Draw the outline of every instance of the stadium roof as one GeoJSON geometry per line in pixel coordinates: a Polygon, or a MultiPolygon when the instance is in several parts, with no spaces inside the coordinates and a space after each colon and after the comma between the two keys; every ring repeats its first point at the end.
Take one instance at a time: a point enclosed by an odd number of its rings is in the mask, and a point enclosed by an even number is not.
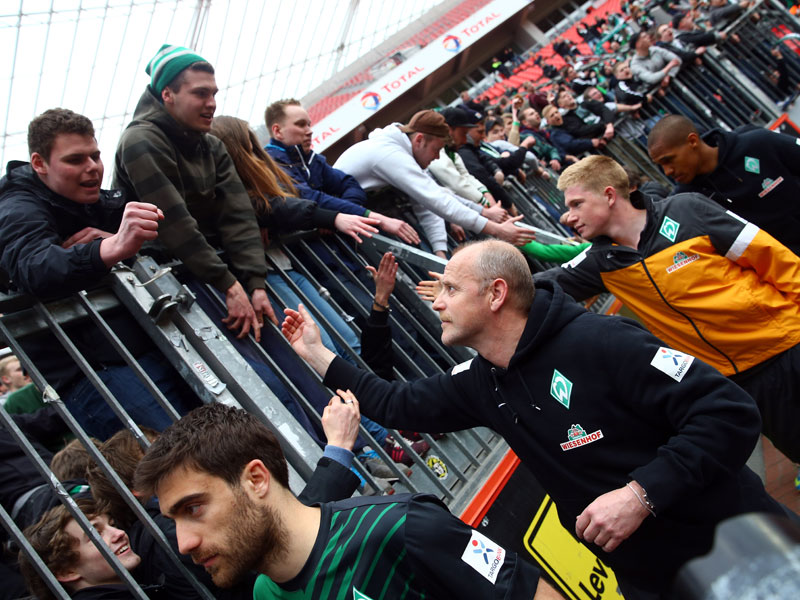
{"type": "MultiPolygon", "coordinates": [[[[26,130],[30,119],[48,108],[63,106],[92,118],[108,165],[123,127],[129,122],[138,99],[149,80],[144,67],[163,43],[191,46],[216,67],[219,89],[217,114],[232,114],[259,125],[267,102],[289,96],[302,97],[345,67],[433,9],[447,11],[463,3],[455,0],[406,0],[397,3],[380,0],[280,0],[267,2],[257,0],[5,0],[0,7],[0,51],[6,59],[0,68],[0,83],[7,91],[0,99],[2,130],[0,162],[27,158],[26,130]]],[[[418,45],[439,35],[435,28],[398,45],[398,49],[418,45]]],[[[467,0],[464,5],[483,5],[487,0],[467,0]]],[[[460,13],[456,10],[451,18],[458,22],[460,13]]],[[[112,169],[106,168],[106,184],[112,169]]]]}

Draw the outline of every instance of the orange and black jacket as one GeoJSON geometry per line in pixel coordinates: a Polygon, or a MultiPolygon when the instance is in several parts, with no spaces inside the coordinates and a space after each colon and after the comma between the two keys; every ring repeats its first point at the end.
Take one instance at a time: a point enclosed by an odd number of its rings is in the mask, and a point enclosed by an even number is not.
{"type": "Polygon", "coordinates": [[[651,332],[671,346],[686,351],[715,367],[726,376],[740,373],[800,343],[800,259],[763,230],[698,194],[683,193],[655,202],[634,193],[630,199],[647,210],[647,220],[637,249],[619,245],[605,236],[597,237],[586,251],[562,266],[537,274],[534,279],[555,279],[574,299],[581,300],[604,291],[610,291],[638,316],[651,332]]]}

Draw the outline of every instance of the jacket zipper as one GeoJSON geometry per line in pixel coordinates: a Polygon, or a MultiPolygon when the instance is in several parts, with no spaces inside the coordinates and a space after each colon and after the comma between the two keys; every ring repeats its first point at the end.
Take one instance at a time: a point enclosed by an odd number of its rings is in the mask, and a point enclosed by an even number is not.
{"type": "Polygon", "coordinates": [[[700,339],[710,347],[721,355],[730,363],[733,368],[735,373],[738,374],[739,372],[737,365],[730,357],[704,337],[692,319],[687,315],[672,305],[665,297],[656,283],[649,270],[646,264],[645,259],[641,259],[640,261],[648,278],[658,293],[661,299],[669,308],[685,318],[691,325],[700,339]]]}
{"type": "Polygon", "coordinates": [[[310,179],[311,172],[310,174],[310,168],[306,165],[305,161],[299,148],[296,146],[297,153],[301,163],[306,172],[309,179],[310,179]]]}

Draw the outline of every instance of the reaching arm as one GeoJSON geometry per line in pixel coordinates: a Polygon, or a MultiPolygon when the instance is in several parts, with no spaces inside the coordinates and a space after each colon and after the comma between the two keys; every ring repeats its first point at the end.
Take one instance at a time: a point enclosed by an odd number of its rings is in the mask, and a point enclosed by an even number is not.
{"type": "Polygon", "coordinates": [[[386,159],[375,164],[375,175],[402,191],[413,200],[436,214],[446,221],[454,222],[471,231],[481,232],[487,220],[475,211],[468,208],[453,198],[416,164],[411,154],[397,151],[386,159]]]}
{"type": "Polygon", "coordinates": [[[0,265],[20,290],[38,296],[49,296],[80,290],[97,283],[115,263],[135,255],[145,240],[154,240],[158,233],[158,223],[164,214],[152,204],[132,202],[125,207],[119,230],[113,234],[91,227],[84,228],[64,241],[60,240],[54,215],[42,210],[31,210],[32,205],[12,196],[5,201],[0,216],[0,265]]]}
{"type": "Polygon", "coordinates": [[[411,428],[420,431],[454,431],[480,425],[479,419],[471,414],[464,401],[465,391],[456,388],[451,375],[445,374],[412,383],[388,382],[371,373],[359,369],[340,359],[321,344],[318,328],[302,305],[299,312],[286,308],[282,331],[295,350],[318,373],[324,376],[324,384],[337,389],[351,389],[359,399],[362,413],[389,427],[411,428]]]}
{"type": "Polygon", "coordinates": [[[534,274],[533,278],[535,282],[547,279],[557,282],[564,291],[578,301],[582,301],[597,294],[607,291],[600,275],[595,258],[592,254],[593,247],[589,246],[569,261],[558,267],[534,274]]]}

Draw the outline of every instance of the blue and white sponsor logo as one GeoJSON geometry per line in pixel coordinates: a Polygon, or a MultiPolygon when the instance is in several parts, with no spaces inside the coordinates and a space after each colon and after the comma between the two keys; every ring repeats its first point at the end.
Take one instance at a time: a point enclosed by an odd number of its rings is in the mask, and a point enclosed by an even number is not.
{"type": "Polygon", "coordinates": [[[688,354],[664,347],[660,347],[651,361],[651,365],[675,380],[679,382],[683,379],[695,358],[688,354]]]}
{"type": "Polygon", "coordinates": [[[498,574],[505,560],[506,554],[505,550],[487,537],[477,531],[472,530],[470,539],[462,554],[461,559],[481,575],[495,585],[498,574]]]}

